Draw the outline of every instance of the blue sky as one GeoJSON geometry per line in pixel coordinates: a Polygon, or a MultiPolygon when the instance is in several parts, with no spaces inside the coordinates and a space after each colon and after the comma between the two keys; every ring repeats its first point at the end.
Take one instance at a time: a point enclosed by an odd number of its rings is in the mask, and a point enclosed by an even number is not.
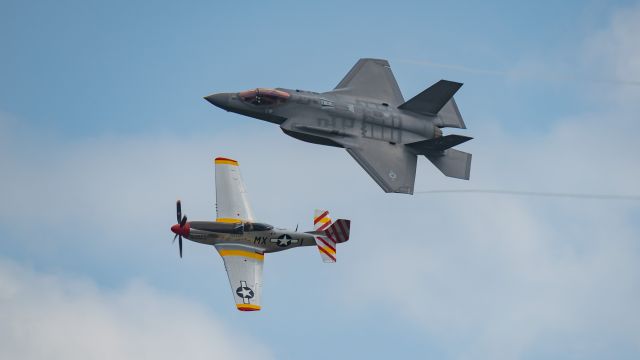
{"type": "Polygon", "coordinates": [[[636,202],[507,197],[469,194],[397,196],[384,194],[343,150],[309,145],[287,137],[273,125],[217,110],[201,98],[208,94],[267,85],[323,91],[334,87],[359,57],[388,58],[406,99],[442,78],[465,83],[456,98],[469,129],[459,133],[476,138],[462,147],[475,155],[470,183],[444,178],[422,158],[419,162],[416,190],[470,188],[597,193],[639,194],[637,141],[640,82],[640,4],[631,1],[445,2],[275,2],[215,3],[58,1],[54,2],[0,2],[0,197],[0,306],[1,358],[55,358],[174,357],[186,350],[190,357],[263,358],[431,357],[448,359],[637,358],[640,353],[640,318],[635,301],[640,295],[640,210],[636,202]],[[256,215],[279,226],[310,228],[313,208],[329,208],[335,216],[353,219],[353,239],[339,249],[339,262],[332,267],[322,263],[314,250],[300,249],[269,256],[265,264],[264,311],[254,315],[235,312],[221,260],[212,248],[186,243],[184,260],[179,260],[168,227],[174,222],[174,199],[181,198],[190,219],[214,218],[213,156],[226,156],[239,159],[256,215]],[[59,339],[60,328],[70,336],[59,339]]]}

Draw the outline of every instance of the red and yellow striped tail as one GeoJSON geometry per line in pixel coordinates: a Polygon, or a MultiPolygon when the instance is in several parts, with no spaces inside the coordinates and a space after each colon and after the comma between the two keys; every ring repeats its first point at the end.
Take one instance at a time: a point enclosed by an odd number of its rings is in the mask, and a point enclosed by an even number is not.
{"type": "Polygon", "coordinates": [[[342,219],[338,219],[330,226],[324,231],[326,236],[334,242],[337,243],[341,243],[345,242],[349,240],[350,232],[350,220],[342,219]]]}
{"type": "Polygon", "coordinates": [[[326,263],[336,263],[336,243],[332,241],[326,236],[315,236],[316,243],[318,247],[322,260],[326,263]]]}
{"type": "Polygon", "coordinates": [[[316,210],[314,217],[314,227],[316,234],[314,237],[320,253],[323,262],[330,263],[336,262],[336,253],[337,249],[336,244],[347,241],[349,239],[350,227],[350,220],[340,219],[333,223],[329,217],[329,212],[326,210],[316,210]]]}
{"type": "Polygon", "coordinates": [[[314,215],[314,230],[317,231],[322,231],[324,230],[331,225],[332,222],[330,217],[329,216],[329,211],[327,210],[322,210],[316,209],[314,215]]]}

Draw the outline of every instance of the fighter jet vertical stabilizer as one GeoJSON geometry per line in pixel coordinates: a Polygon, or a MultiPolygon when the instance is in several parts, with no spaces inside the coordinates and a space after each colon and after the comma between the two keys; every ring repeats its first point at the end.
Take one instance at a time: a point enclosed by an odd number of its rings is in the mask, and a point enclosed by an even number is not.
{"type": "Polygon", "coordinates": [[[435,124],[439,127],[466,128],[461,115],[453,97],[463,84],[445,80],[441,80],[406,102],[397,107],[399,109],[437,118],[435,124]]]}

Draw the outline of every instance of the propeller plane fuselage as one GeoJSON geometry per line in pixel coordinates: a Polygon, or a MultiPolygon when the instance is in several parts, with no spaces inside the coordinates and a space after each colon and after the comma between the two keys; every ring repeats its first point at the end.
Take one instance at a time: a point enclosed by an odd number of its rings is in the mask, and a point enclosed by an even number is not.
{"type": "Polygon", "coordinates": [[[174,225],[170,228],[174,233],[194,242],[210,245],[215,245],[221,243],[243,245],[259,250],[264,253],[269,253],[281,251],[294,247],[305,246],[315,246],[316,243],[313,232],[297,232],[279,228],[275,228],[271,225],[263,223],[252,223],[248,222],[242,223],[217,222],[213,221],[194,221],[187,222],[181,227],[179,223],[174,225]]]}

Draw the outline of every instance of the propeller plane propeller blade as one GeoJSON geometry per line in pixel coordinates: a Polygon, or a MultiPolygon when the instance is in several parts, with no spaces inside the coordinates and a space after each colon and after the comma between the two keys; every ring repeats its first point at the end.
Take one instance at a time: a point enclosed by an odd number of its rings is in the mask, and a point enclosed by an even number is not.
{"type": "MultiPolygon", "coordinates": [[[[187,222],[187,216],[182,214],[181,205],[181,201],[177,199],[176,206],[176,213],[178,225],[177,225],[177,230],[174,230],[176,233],[171,244],[175,243],[177,237],[179,241],[179,254],[182,259],[182,234],[183,228],[187,222]]],[[[172,226],[172,231],[176,226],[176,225],[172,226]]]]}

